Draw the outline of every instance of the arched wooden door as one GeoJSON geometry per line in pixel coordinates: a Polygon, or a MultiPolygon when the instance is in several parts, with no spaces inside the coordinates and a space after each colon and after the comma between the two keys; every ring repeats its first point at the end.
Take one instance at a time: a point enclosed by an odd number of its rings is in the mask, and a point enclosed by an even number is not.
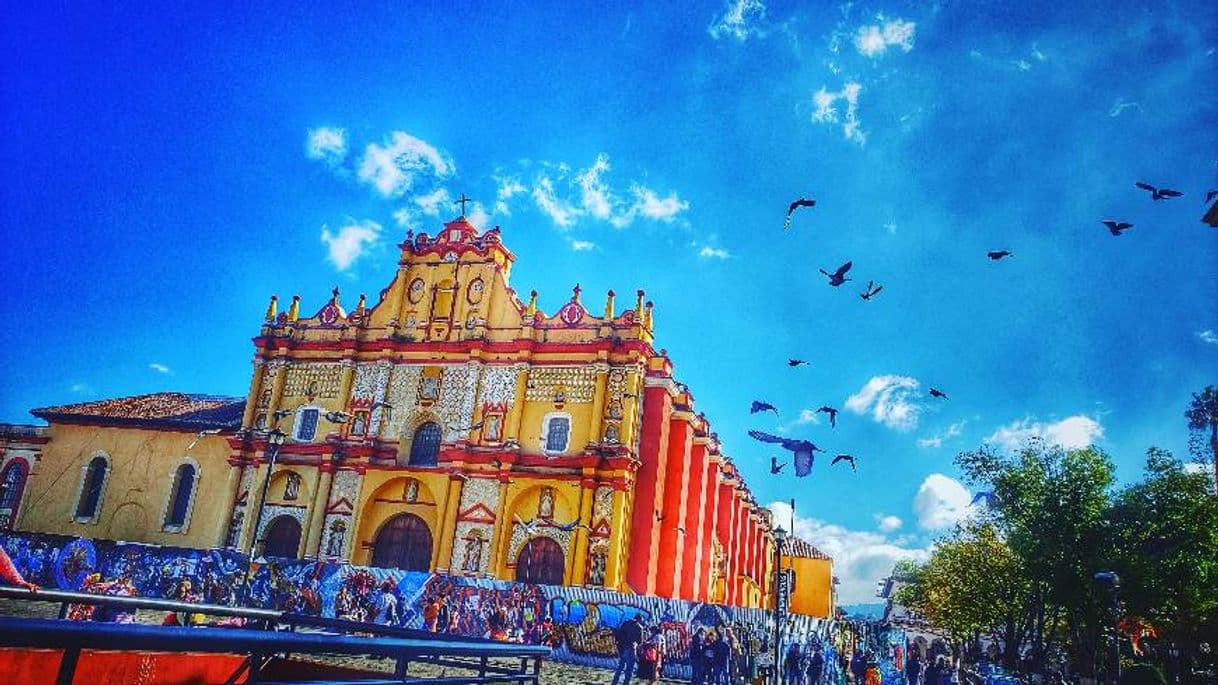
{"type": "Polygon", "coordinates": [[[433,544],[432,535],[426,523],[418,516],[406,512],[395,516],[385,523],[377,533],[374,543],[371,566],[385,568],[395,568],[411,571],[429,571],[433,544]]]}
{"type": "Polygon", "coordinates": [[[281,515],[271,521],[266,530],[264,538],[264,556],[292,558],[297,558],[301,535],[301,526],[295,518],[285,515],[281,515]]]}
{"type": "Polygon", "coordinates": [[[527,543],[521,550],[518,556],[516,566],[516,581],[525,583],[555,585],[562,585],[565,568],[565,560],[563,552],[558,543],[548,537],[536,537],[527,543]]]}

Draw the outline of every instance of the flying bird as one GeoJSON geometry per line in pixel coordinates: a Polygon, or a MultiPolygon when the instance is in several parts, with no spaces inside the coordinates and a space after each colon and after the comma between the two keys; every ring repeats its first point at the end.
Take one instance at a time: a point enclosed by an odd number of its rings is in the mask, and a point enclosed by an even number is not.
{"type": "Polygon", "coordinates": [[[1006,257],[1013,256],[1013,253],[1007,250],[1001,250],[997,251],[993,251],[987,252],[987,255],[991,260],[998,261],[1006,257]]]}
{"type": "Polygon", "coordinates": [[[766,411],[772,411],[778,417],[778,412],[775,406],[766,402],[753,400],[750,409],[750,414],[754,414],[766,411]]]}
{"type": "Polygon", "coordinates": [[[931,397],[946,399],[950,399],[947,394],[937,388],[931,387],[929,393],[931,397]]]}
{"type": "Polygon", "coordinates": [[[817,411],[817,413],[826,413],[829,415],[830,425],[835,428],[836,422],[836,417],[839,411],[840,410],[827,406],[822,406],[817,411]]]}
{"type": "Polygon", "coordinates": [[[1104,226],[1106,226],[1113,236],[1120,236],[1125,231],[1133,227],[1133,224],[1126,222],[1119,222],[1115,220],[1109,219],[1101,222],[1104,226]]]}
{"type": "Polygon", "coordinates": [[[584,529],[591,530],[590,526],[580,523],[578,518],[567,524],[555,525],[560,530],[566,532],[571,532],[577,529],[584,529]]]}
{"type": "Polygon", "coordinates": [[[800,359],[790,358],[788,361],[788,366],[795,367],[805,365],[811,365],[811,362],[800,359]]]}
{"type": "Polygon", "coordinates": [[[222,430],[218,428],[211,429],[206,429],[199,432],[186,448],[186,452],[194,447],[204,436],[211,435],[218,435],[222,430]]]}
{"type": "Polygon", "coordinates": [[[535,518],[527,522],[520,518],[518,515],[514,514],[513,519],[515,523],[521,526],[526,536],[534,534],[539,524],[538,519],[535,518]]]}
{"type": "Polygon", "coordinates": [[[779,474],[786,465],[786,463],[779,463],[775,457],[771,456],[771,460],[770,471],[771,474],[779,474]]]}
{"type": "Polygon", "coordinates": [[[855,459],[852,455],[844,454],[839,454],[832,460],[831,465],[835,465],[841,461],[845,461],[849,463],[852,469],[852,471],[857,472],[857,468],[855,459]]]}
{"type": "Polygon", "coordinates": [[[1170,198],[1180,197],[1184,194],[1175,190],[1164,188],[1157,188],[1149,184],[1142,182],[1137,182],[1135,186],[1151,193],[1152,200],[1157,201],[1170,198]]]}
{"type": "Polygon", "coordinates": [[[996,495],[991,491],[980,491],[973,496],[970,506],[975,505],[980,501],[984,501],[985,505],[990,508],[994,508],[998,502],[996,495]]]}
{"type": "Polygon", "coordinates": [[[747,433],[757,441],[779,444],[784,448],[794,453],[794,472],[797,477],[803,477],[808,475],[813,467],[815,452],[823,450],[810,441],[786,438],[758,431],[752,430],[747,433]]]}
{"type": "Polygon", "coordinates": [[[815,206],[816,202],[815,200],[803,198],[800,198],[790,203],[785,219],[784,230],[789,229],[793,213],[798,209],[804,207],[811,208],[815,206]]]}
{"type": "Polygon", "coordinates": [[[873,281],[869,280],[866,291],[859,296],[865,301],[869,301],[883,290],[883,285],[876,286],[873,281]]]}
{"type": "Polygon", "coordinates": [[[845,274],[852,268],[852,261],[848,261],[831,274],[822,268],[819,272],[829,277],[829,285],[837,287],[852,279],[845,278],[845,274]]]}

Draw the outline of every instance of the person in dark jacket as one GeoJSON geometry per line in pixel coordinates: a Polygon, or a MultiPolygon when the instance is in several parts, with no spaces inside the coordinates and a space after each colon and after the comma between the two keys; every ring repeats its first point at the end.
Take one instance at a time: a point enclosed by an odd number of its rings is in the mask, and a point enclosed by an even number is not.
{"type": "Polygon", "coordinates": [[[784,658],[782,666],[784,677],[784,683],[787,685],[800,685],[800,680],[802,668],[802,656],[799,643],[794,641],[789,647],[784,658]]]}
{"type": "Polygon", "coordinates": [[[699,628],[691,638],[689,649],[689,660],[691,667],[691,685],[705,685],[707,669],[707,663],[703,651],[703,647],[705,639],[705,629],[699,628]]]}
{"type": "Polygon", "coordinates": [[[853,654],[850,661],[850,670],[853,677],[853,682],[860,685],[864,682],[867,664],[866,656],[862,649],[858,647],[853,654]]]}
{"type": "Polygon", "coordinates": [[[619,655],[619,660],[614,672],[612,685],[618,685],[620,677],[622,685],[629,685],[633,677],[637,659],[636,651],[643,638],[641,626],[636,616],[632,616],[618,626],[614,635],[619,655]]]}
{"type": "Polygon", "coordinates": [[[731,658],[731,648],[726,639],[712,634],[712,638],[709,643],[709,682],[715,685],[729,685],[729,669],[731,658]]]}
{"type": "Polygon", "coordinates": [[[918,685],[922,670],[922,665],[919,653],[916,648],[911,650],[905,664],[906,685],[918,685]]]}
{"type": "Polygon", "coordinates": [[[825,668],[825,659],[818,646],[813,646],[810,654],[806,660],[806,667],[807,683],[810,685],[820,685],[822,680],[825,668]]]}

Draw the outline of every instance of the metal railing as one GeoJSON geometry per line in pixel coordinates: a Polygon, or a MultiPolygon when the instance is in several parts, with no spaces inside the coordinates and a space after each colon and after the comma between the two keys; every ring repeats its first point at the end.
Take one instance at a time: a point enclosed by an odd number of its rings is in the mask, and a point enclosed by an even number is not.
{"type": "Polygon", "coordinates": [[[368,656],[394,660],[394,674],[379,678],[353,680],[325,680],[332,685],[386,683],[457,683],[538,685],[542,660],[551,653],[547,647],[437,634],[425,631],[296,614],[265,609],[189,603],[169,600],[101,595],[55,590],[32,591],[0,586],[0,597],[16,600],[59,603],[62,618],[70,604],[104,606],[131,612],[150,610],[244,618],[256,627],[184,627],[0,617],[0,646],[61,649],[64,653],[58,672],[57,683],[71,685],[83,650],[204,653],[246,655],[243,664],[226,682],[269,683],[284,685],[294,681],[265,680],[261,675],[273,660],[294,654],[368,656]],[[475,675],[428,677],[406,675],[411,662],[470,671],[475,675]]]}

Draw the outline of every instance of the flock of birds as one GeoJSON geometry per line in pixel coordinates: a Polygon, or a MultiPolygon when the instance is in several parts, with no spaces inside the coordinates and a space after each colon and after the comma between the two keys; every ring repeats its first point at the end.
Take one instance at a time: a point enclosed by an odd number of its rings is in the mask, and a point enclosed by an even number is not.
{"type": "MultiPolygon", "coordinates": [[[[805,477],[811,473],[816,453],[825,451],[809,440],[789,438],[751,429],[747,434],[758,441],[779,445],[793,455],[793,472],[796,477],[805,477]]],[[[847,275],[854,266],[852,261],[847,261],[832,272],[822,268],[818,271],[828,278],[828,286],[839,287],[852,280],[847,275]]],[[[1170,188],[1158,187],[1139,181],[1134,186],[1149,193],[1154,202],[1182,197],[1184,193],[1170,188]]],[[[816,200],[802,197],[791,202],[787,209],[784,230],[790,230],[793,216],[797,210],[816,207],[816,200]]],[[[1133,227],[1132,223],[1114,219],[1106,219],[1101,222],[1112,235],[1118,237],[1133,227]]],[[[976,494],[972,500],[971,506],[981,502],[992,509],[999,502],[993,492],[983,491],[976,494]]],[[[779,412],[774,405],[764,401],[754,400],[750,408],[750,414],[772,412],[777,417],[779,412]]],[[[883,286],[869,279],[866,288],[859,296],[865,301],[870,301],[883,290],[883,286]]],[[[853,471],[857,472],[856,458],[850,454],[842,453],[835,456],[830,465],[848,463],[853,471]]],[[[1015,255],[1012,251],[1006,248],[988,251],[985,256],[996,262],[1015,255]]],[[[819,407],[816,413],[828,414],[830,427],[835,428],[839,410],[828,405],[819,407]]],[[[788,464],[770,456],[770,474],[779,475],[788,464]]],[[[929,393],[932,398],[947,400],[949,395],[935,387],[931,387],[929,393]]],[[[809,361],[792,358],[787,362],[790,367],[810,365],[809,361]]],[[[1204,201],[1210,204],[1218,195],[1218,190],[1209,190],[1204,201]]]]}

